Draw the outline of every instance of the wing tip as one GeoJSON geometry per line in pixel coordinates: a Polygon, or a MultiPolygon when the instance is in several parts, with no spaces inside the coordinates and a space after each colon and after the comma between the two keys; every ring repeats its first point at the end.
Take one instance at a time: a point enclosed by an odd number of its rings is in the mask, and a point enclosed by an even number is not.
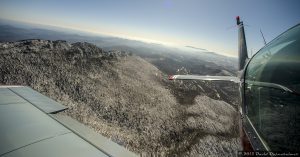
{"type": "Polygon", "coordinates": [[[169,75],[168,80],[174,80],[175,78],[175,76],[173,75],[169,75]]]}

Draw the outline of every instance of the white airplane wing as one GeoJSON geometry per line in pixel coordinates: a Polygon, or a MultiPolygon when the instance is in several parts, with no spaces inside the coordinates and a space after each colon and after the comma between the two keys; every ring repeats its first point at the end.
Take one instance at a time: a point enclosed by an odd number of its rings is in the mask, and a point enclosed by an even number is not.
{"type": "Polygon", "coordinates": [[[216,81],[229,81],[233,82],[238,83],[240,82],[240,78],[232,76],[209,76],[193,75],[171,75],[170,77],[169,75],[169,80],[199,80],[216,81]]]}
{"type": "Polygon", "coordinates": [[[114,142],[68,116],[60,114],[58,113],[67,109],[67,107],[30,88],[21,86],[0,86],[0,156],[3,157],[65,157],[120,157],[126,157],[139,156],[114,142]]]}

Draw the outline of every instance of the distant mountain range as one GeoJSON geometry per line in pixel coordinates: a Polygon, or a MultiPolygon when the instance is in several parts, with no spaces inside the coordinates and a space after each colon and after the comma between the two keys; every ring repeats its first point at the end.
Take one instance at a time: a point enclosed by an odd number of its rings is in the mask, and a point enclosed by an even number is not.
{"type": "Polygon", "coordinates": [[[228,71],[231,75],[235,75],[237,70],[237,59],[217,54],[218,53],[210,52],[204,49],[191,46],[186,46],[182,48],[176,48],[154,43],[146,43],[141,41],[125,39],[121,38],[96,35],[92,35],[84,32],[69,30],[63,28],[47,26],[26,24],[4,20],[0,20],[0,41],[14,41],[30,39],[57,40],[64,40],[71,43],[80,42],[87,42],[92,43],[103,49],[108,51],[112,50],[125,51],[135,54],[145,59],[156,66],[165,73],[172,74],[182,67],[185,67],[192,74],[201,74],[214,75],[223,70],[228,71]],[[161,65],[168,62],[173,63],[171,64],[178,68],[175,71],[173,67],[167,68],[165,66],[161,67],[161,65]],[[204,70],[200,67],[206,67],[206,69],[215,69],[213,70],[204,70]]]}

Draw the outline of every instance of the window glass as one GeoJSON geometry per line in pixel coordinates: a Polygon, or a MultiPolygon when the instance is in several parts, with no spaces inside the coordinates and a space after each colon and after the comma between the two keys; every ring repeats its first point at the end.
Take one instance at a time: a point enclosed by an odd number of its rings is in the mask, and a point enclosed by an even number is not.
{"type": "Polygon", "coordinates": [[[250,120],[253,124],[255,128],[268,146],[274,151],[297,151],[300,147],[299,141],[300,127],[298,123],[300,119],[300,112],[299,108],[300,104],[300,95],[299,97],[300,89],[300,26],[298,25],[281,35],[256,54],[250,62],[247,68],[245,78],[246,82],[245,89],[245,101],[247,109],[247,114],[250,120]]]}

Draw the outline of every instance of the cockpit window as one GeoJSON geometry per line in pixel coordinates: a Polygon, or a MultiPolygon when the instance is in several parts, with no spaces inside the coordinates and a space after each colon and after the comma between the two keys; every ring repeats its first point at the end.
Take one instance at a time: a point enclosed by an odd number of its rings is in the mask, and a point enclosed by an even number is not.
{"type": "Polygon", "coordinates": [[[268,146],[273,151],[297,151],[300,146],[298,141],[300,141],[300,127],[298,123],[300,119],[300,95],[299,97],[300,89],[300,24],[284,33],[270,43],[255,55],[250,62],[246,70],[245,79],[246,82],[245,87],[245,102],[247,110],[247,115],[257,131],[268,146]]]}
{"type": "Polygon", "coordinates": [[[300,92],[300,32],[300,24],[292,29],[278,37],[264,48],[259,51],[253,58],[249,64],[247,69],[246,76],[247,80],[263,82],[267,82],[279,84],[283,85],[299,92],[300,92]]]}

